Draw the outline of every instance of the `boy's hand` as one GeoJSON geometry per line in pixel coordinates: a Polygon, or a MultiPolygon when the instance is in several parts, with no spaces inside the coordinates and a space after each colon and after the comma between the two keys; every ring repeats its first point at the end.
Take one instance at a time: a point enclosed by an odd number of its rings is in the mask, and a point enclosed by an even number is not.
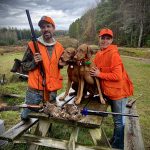
{"type": "Polygon", "coordinates": [[[98,77],[100,73],[100,70],[96,67],[92,67],[92,69],[90,71],[90,75],[96,77],[98,77]]]}

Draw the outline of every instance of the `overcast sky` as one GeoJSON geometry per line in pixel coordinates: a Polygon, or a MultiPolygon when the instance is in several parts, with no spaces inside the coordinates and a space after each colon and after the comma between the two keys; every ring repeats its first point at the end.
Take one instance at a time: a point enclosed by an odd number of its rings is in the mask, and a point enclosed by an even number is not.
{"type": "Polygon", "coordinates": [[[59,30],[67,30],[69,29],[69,25],[78,18],[79,18],[90,8],[94,7],[96,4],[96,0],[0,0],[0,27],[6,27],[11,26],[9,27],[25,28],[29,28],[28,22],[25,11],[27,9],[29,9],[33,24],[34,24],[34,28],[38,29],[37,23],[42,16],[45,15],[52,17],[56,25],[56,29],[59,30]]]}

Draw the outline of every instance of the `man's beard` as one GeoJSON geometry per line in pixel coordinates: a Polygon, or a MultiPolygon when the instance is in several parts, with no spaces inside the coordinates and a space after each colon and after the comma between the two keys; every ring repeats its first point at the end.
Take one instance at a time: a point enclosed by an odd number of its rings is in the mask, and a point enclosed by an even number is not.
{"type": "Polygon", "coordinates": [[[53,36],[54,35],[50,32],[45,32],[43,35],[43,36],[46,41],[52,38],[53,36]]]}

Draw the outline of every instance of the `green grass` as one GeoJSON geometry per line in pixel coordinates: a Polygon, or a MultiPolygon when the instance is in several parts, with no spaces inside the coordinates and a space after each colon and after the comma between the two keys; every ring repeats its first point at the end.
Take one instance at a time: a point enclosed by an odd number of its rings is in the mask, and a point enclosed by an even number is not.
{"type": "MultiPolygon", "coordinates": [[[[146,149],[149,149],[146,147],[150,147],[150,135],[149,137],[150,129],[150,94],[149,90],[150,82],[149,75],[150,77],[150,64],[147,62],[125,57],[122,56],[125,67],[134,84],[134,94],[133,98],[135,98],[142,94],[142,97],[138,98],[136,104],[138,113],[140,116],[140,124],[142,131],[144,142],[146,149]]],[[[13,59],[16,58],[20,58],[22,57],[22,53],[6,53],[8,54],[1,55],[0,58],[1,62],[0,67],[0,72],[2,72],[6,74],[6,78],[12,82],[2,86],[0,86],[0,94],[5,93],[14,93],[19,94],[23,96],[25,96],[26,85],[28,85],[24,82],[17,82],[15,78],[15,82],[10,79],[12,79],[12,75],[9,71],[13,64],[13,59]]],[[[10,128],[12,126],[18,122],[19,122],[20,118],[20,112],[1,112],[0,114],[0,118],[2,118],[5,122],[6,129],[10,128]]],[[[53,126],[52,135],[54,137],[61,138],[68,138],[70,133],[70,128],[68,131],[68,127],[57,124],[53,126]],[[63,132],[62,130],[63,127],[63,132]]],[[[112,117],[110,116],[106,118],[105,118],[103,123],[103,127],[105,130],[108,137],[111,137],[113,126],[112,117]]],[[[87,131],[83,129],[79,135],[79,141],[82,143],[90,145],[92,144],[91,141],[90,136],[91,135],[87,134],[87,131]]],[[[66,67],[61,71],[64,78],[63,85],[64,85],[63,89],[59,90],[58,94],[62,93],[65,89],[67,80],[66,69],[66,67]]],[[[6,103],[13,104],[21,103],[25,100],[21,99],[8,99],[4,100],[3,98],[3,101],[8,102],[6,103]]],[[[25,149],[24,145],[20,147],[16,146],[15,149],[25,149]]],[[[47,148],[41,148],[42,150],[45,149],[49,149],[47,148]]],[[[144,55],[142,54],[138,54],[142,56],[144,55]]]]}
{"type": "MultiPolygon", "coordinates": [[[[150,59],[150,48],[132,48],[124,47],[120,47],[118,48],[121,55],[131,56],[134,57],[138,57],[143,58],[150,59]]],[[[90,45],[90,46],[94,53],[95,53],[99,50],[99,46],[97,45],[90,45]]]]}
{"type": "Polygon", "coordinates": [[[119,51],[121,55],[124,55],[136,57],[140,57],[150,59],[150,48],[131,48],[123,47],[119,47],[119,51]]]}
{"type": "Polygon", "coordinates": [[[16,53],[5,53],[2,55],[0,55],[0,61],[1,59],[0,68],[0,74],[6,74],[7,79],[11,79],[9,78],[14,74],[10,72],[11,69],[14,63],[14,60],[15,58],[22,59],[23,55],[23,53],[22,52],[18,52],[16,53]]]}

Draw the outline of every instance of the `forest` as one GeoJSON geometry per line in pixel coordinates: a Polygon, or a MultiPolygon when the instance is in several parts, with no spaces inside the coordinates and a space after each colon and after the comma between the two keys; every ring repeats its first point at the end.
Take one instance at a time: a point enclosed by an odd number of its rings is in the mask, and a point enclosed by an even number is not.
{"type": "MultiPolygon", "coordinates": [[[[97,44],[98,40],[98,31],[102,28],[106,27],[112,29],[114,33],[114,42],[120,46],[133,47],[150,47],[150,0],[99,0],[95,0],[97,3],[96,7],[88,9],[81,18],[79,18],[72,23],[69,27],[69,31],[65,31],[61,30],[55,32],[56,36],[63,35],[68,35],[68,32],[71,38],[73,38],[77,39],[80,43],[97,44]]],[[[22,44],[22,41],[31,39],[30,29],[5,28],[0,28],[0,44],[1,46],[6,45],[18,45],[22,44]]],[[[39,30],[36,30],[36,35],[39,36],[40,34],[39,30]]]]}
{"type": "MultiPolygon", "coordinates": [[[[1,46],[12,45],[23,45],[25,40],[26,41],[27,41],[31,39],[31,33],[30,29],[25,29],[9,28],[0,28],[0,44],[1,46]]],[[[58,30],[55,32],[55,36],[59,36],[66,35],[67,33],[67,31],[62,30],[58,30]]],[[[40,32],[39,30],[35,30],[35,33],[37,37],[40,36],[40,32]]]]}
{"type": "Polygon", "coordinates": [[[87,11],[82,17],[78,19],[70,25],[69,29],[69,33],[70,37],[76,38],[81,42],[97,43],[98,39],[98,31],[102,28],[106,27],[112,29],[114,33],[114,37],[115,43],[116,43],[120,46],[135,47],[149,47],[150,45],[150,1],[148,0],[101,0],[97,0],[97,4],[96,8],[92,8],[87,11]]]}

